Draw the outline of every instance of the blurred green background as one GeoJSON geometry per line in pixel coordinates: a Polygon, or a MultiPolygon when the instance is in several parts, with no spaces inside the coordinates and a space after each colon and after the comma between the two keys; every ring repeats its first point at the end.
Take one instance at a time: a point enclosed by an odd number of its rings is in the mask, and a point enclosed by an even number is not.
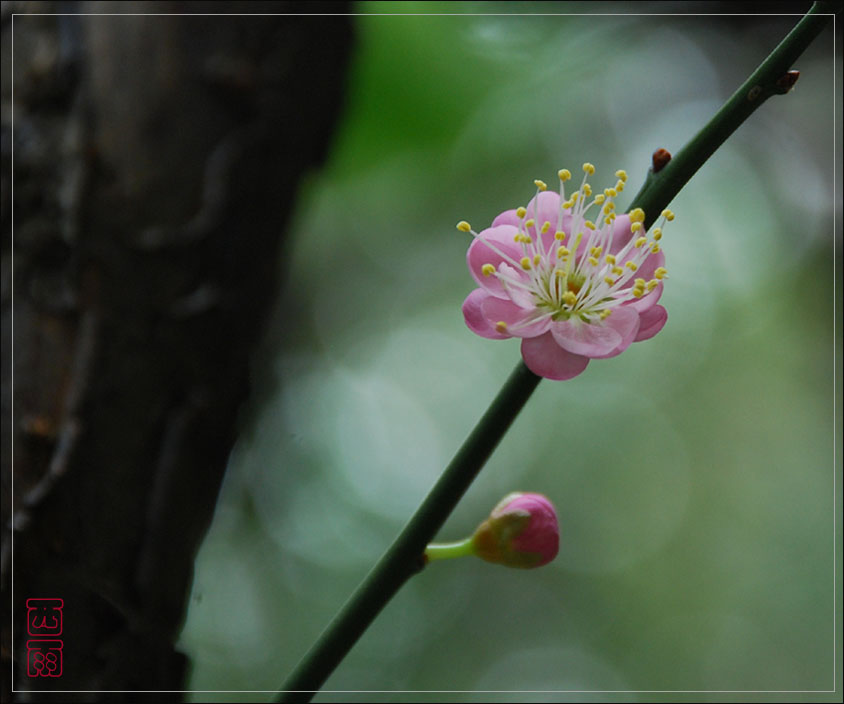
{"type": "MultiPolygon", "coordinates": [[[[796,64],[802,75],[791,95],[773,98],[732,137],[671,204],[678,218],[666,228],[668,325],[660,335],[612,360],[593,361],[582,376],[567,382],[544,382],[439,536],[454,540],[469,533],[511,489],[546,493],[559,509],[562,540],[557,561],[537,571],[510,570],[471,559],[432,565],[402,590],[327,683],[326,690],[450,690],[440,694],[321,693],[320,701],[675,700],[679,695],[634,693],[630,690],[831,690],[834,669],[834,575],[836,478],[834,402],[840,399],[840,332],[834,315],[834,221],[841,216],[832,176],[841,150],[832,143],[841,108],[831,26],[796,64]],[[559,690],[546,694],[512,695],[509,690],[559,690]]],[[[528,202],[534,177],[554,183],[557,169],[595,163],[594,186],[610,186],[619,167],[631,173],[622,208],[637,191],[656,147],[675,152],[696,132],[799,18],[607,14],[602,16],[434,15],[438,12],[683,12],[676,4],[377,3],[359,5],[361,13],[422,12],[422,16],[357,16],[358,44],[345,116],[328,165],[305,186],[282,267],[288,278],[255,368],[255,391],[209,535],[201,549],[182,646],[193,661],[193,690],[275,690],[408,518],[519,359],[518,342],[481,340],[465,328],[459,305],[474,286],[464,263],[469,240],[453,226],[464,217],[479,231],[503,210],[528,202]]],[[[680,698],[831,701],[832,694],[722,695],[711,693],[680,698]]],[[[205,691],[193,699],[268,701],[270,693],[214,695],[205,691]]]]}

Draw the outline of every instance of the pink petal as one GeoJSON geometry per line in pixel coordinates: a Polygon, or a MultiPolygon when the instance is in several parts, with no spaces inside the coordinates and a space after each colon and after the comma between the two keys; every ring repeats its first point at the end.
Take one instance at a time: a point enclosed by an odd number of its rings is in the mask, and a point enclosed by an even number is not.
{"type": "Polygon", "coordinates": [[[518,228],[520,220],[516,213],[516,209],[512,209],[501,213],[493,220],[491,227],[496,227],[500,225],[510,225],[518,228]]]}
{"type": "Polygon", "coordinates": [[[551,332],[558,344],[570,352],[591,357],[611,356],[620,345],[625,350],[624,342],[629,338],[628,347],[638,327],[639,313],[625,306],[615,309],[610,317],[603,322],[587,323],[574,316],[566,321],[558,321],[552,324],[551,332]]]}
{"type": "Polygon", "coordinates": [[[622,340],[611,352],[600,355],[589,355],[595,358],[601,359],[614,357],[620,354],[624,351],[633,343],[640,328],[640,316],[629,304],[616,309],[612,312],[612,315],[605,321],[614,325],[616,331],[622,336],[622,340]]]}
{"type": "Polygon", "coordinates": [[[511,336],[505,333],[503,334],[496,330],[494,324],[491,324],[483,314],[482,307],[484,301],[491,298],[496,301],[490,294],[482,289],[474,289],[467,297],[464,301],[462,308],[465,321],[470,330],[483,337],[491,339],[505,339],[511,336]]]}
{"type": "Polygon", "coordinates": [[[641,314],[652,308],[659,300],[663,292],[663,284],[660,282],[657,287],[640,298],[634,298],[624,304],[624,308],[631,308],[641,314]]]}
{"type": "Polygon", "coordinates": [[[622,214],[617,217],[613,223],[613,229],[612,242],[609,249],[611,253],[617,252],[626,245],[633,235],[630,229],[630,218],[628,214],[622,214]]]}
{"type": "Polygon", "coordinates": [[[480,287],[499,298],[507,298],[506,293],[495,275],[484,276],[482,269],[488,263],[493,265],[497,271],[501,262],[508,262],[508,260],[486,245],[483,241],[488,241],[500,252],[506,255],[514,262],[519,262],[523,255],[521,246],[512,240],[517,232],[516,228],[509,225],[502,225],[483,230],[470,246],[467,253],[467,263],[471,274],[480,287]]]}
{"type": "Polygon", "coordinates": [[[649,339],[656,335],[664,326],[667,320],[667,311],[662,305],[656,305],[644,313],[640,317],[640,327],[634,341],[638,342],[649,339]]]}
{"type": "Polygon", "coordinates": [[[505,322],[508,327],[508,335],[525,338],[540,335],[547,331],[551,323],[549,315],[536,322],[525,324],[525,321],[529,320],[536,315],[536,307],[524,308],[509,300],[505,300],[490,297],[482,302],[481,309],[483,315],[492,327],[499,321],[505,322]]]}
{"type": "Polygon", "coordinates": [[[573,378],[584,371],[590,360],[586,357],[570,353],[558,346],[550,332],[540,336],[522,339],[521,351],[525,364],[533,373],[545,378],[556,380],[565,380],[573,378]]]}
{"type": "MultiPolygon", "coordinates": [[[[546,222],[550,223],[549,233],[552,240],[553,235],[556,230],[561,203],[559,193],[552,191],[545,191],[540,193],[536,196],[528,203],[526,219],[531,219],[535,220],[535,225],[528,229],[528,233],[535,239],[537,233],[546,222]]],[[[542,241],[545,242],[545,236],[542,241]]]]}

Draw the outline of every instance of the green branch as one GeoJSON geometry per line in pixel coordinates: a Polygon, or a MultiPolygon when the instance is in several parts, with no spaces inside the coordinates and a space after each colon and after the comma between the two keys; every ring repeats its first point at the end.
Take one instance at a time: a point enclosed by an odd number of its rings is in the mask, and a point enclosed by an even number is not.
{"type": "Polygon", "coordinates": [[[697,135],[677,153],[665,167],[656,174],[651,170],[629,209],[640,207],[646,213],[645,227],[649,228],[662,211],[705,162],[748,117],[772,95],[788,93],[797,76],[789,76],[788,71],[795,61],[823,29],[830,16],[819,13],[830,12],[829,3],[816,2],[809,11],[775,49],[736,91],[697,135]]]}
{"type": "MultiPolygon", "coordinates": [[[[379,613],[409,577],[424,567],[424,551],[471,484],[541,380],[520,361],[499,393],[424,501],[394,542],[284,683],[279,702],[308,702],[320,688],[379,613]]],[[[787,92],[790,86],[786,74],[793,62],[820,32],[828,18],[820,15],[821,3],[816,3],[809,12],[698,134],[658,173],[651,172],[631,205],[645,210],[647,228],[700,167],[741,124],[771,95],[787,92]]]]}

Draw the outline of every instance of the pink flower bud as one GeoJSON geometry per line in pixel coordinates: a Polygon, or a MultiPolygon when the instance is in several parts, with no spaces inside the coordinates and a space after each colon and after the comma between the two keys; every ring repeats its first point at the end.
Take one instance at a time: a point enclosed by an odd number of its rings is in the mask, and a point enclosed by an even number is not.
{"type": "Polygon", "coordinates": [[[559,529],[555,509],[549,500],[541,494],[516,492],[508,495],[494,508],[490,515],[476,530],[472,539],[475,554],[485,560],[513,567],[530,568],[541,566],[551,561],[557,555],[559,542],[559,529]]]}

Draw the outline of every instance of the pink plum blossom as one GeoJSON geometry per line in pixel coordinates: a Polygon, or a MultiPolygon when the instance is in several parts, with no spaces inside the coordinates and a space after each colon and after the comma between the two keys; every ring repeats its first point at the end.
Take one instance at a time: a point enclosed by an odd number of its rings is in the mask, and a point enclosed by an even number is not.
{"type": "Polygon", "coordinates": [[[570,379],[582,373],[590,360],[617,356],[634,343],[654,337],[667,321],[667,310],[658,303],[667,271],[660,243],[664,222],[675,218],[671,210],[662,211],[662,221],[646,235],[644,228],[645,212],[637,208],[628,214],[616,215],[614,198],[623,190],[627,177],[625,171],[616,171],[617,184],[594,196],[587,179],[596,169],[586,162],[581,187],[567,198],[564,183],[572,177],[568,169],[559,171],[560,193],[549,191],[543,181],[536,181],[537,191],[529,205],[500,213],[488,228],[476,234],[465,221],[457,227],[475,237],[467,252],[468,269],[479,287],[467,295],[462,308],[467,326],[476,334],[490,339],[521,338],[521,351],[526,366],[537,375],[556,380],[570,379]]]}
{"type": "Polygon", "coordinates": [[[557,555],[559,543],[559,529],[555,510],[549,499],[541,494],[514,492],[505,497],[493,510],[488,518],[478,527],[472,538],[474,554],[488,561],[515,567],[530,568],[545,565],[557,555]]]}

